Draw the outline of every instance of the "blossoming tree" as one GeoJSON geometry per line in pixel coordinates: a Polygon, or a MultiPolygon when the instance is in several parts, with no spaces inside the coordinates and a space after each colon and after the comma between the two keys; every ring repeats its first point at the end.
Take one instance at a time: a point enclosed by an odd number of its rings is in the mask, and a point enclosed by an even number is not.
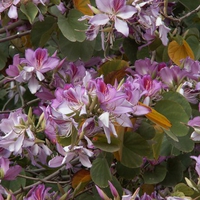
{"type": "Polygon", "coordinates": [[[1,0],[0,5],[0,166],[0,199],[25,200],[53,199],[57,200],[84,199],[144,200],[151,199],[183,200],[200,198],[200,110],[199,106],[200,92],[200,45],[199,23],[200,15],[200,1],[173,0],[66,0],[1,0]]]}

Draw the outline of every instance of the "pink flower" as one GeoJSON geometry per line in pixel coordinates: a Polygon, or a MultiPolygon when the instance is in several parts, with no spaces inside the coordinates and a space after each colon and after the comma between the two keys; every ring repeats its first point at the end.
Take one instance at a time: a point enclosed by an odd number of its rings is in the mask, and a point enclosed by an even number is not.
{"type": "Polygon", "coordinates": [[[192,140],[196,141],[200,141],[200,116],[198,116],[194,118],[193,119],[188,121],[188,125],[192,127],[194,130],[191,135],[192,140]]]}
{"type": "Polygon", "coordinates": [[[196,161],[196,164],[195,169],[199,177],[200,177],[200,154],[197,158],[197,156],[189,156],[196,161]]]}
{"type": "Polygon", "coordinates": [[[20,74],[24,81],[28,81],[28,86],[32,94],[33,93],[34,94],[40,87],[38,80],[41,81],[45,79],[45,78],[43,74],[54,69],[58,66],[59,62],[59,60],[55,57],[48,57],[48,53],[46,49],[43,49],[39,48],[34,51],[31,49],[27,49],[25,52],[25,58],[21,60],[21,64],[25,64],[24,68],[23,69],[20,74]],[[37,80],[36,78],[37,76],[37,80]]]}
{"type": "Polygon", "coordinates": [[[80,85],[74,86],[71,85],[73,84],[66,84],[64,88],[63,89],[59,88],[57,89],[55,93],[56,99],[54,100],[53,101],[52,107],[56,109],[58,111],[63,114],[73,114],[77,112],[79,112],[79,115],[86,114],[86,106],[89,102],[89,98],[86,89],[80,85]]]}
{"type": "Polygon", "coordinates": [[[5,158],[1,157],[3,158],[0,158],[0,169],[1,173],[0,174],[1,174],[0,181],[3,179],[4,180],[15,180],[16,176],[20,173],[21,169],[22,168],[18,165],[12,166],[13,167],[8,166],[10,165],[10,163],[9,159],[5,158]]]}
{"type": "Polygon", "coordinates": [[[87,149],[82,146],[74,146],[70,145],[65,147],[64,148],[57,143],[57,149],[61,156],[56,156],[52,159],[49,162],[49,166],[52,167],[58,167],[64,164],[66,164],[67,168],[71,167],[70,161],[74,158],[78,157],[81,164],[86,167],[90,168],[92,165],[89,159],[89,157],[91,157],[93,156],[93,152],[88,149],[87,149]]]}
{"type": "Polygon", "coordinates": [[[11,152],[15,155],[21,154],[24,147],[32,146],[34,143],[35,137],[32,131],[31,130],[30,126],[28,126],[20,123],[28,121],[27,120],[27,115],[23,114],[21,110],[18,110],[14,112],[11,112],[8,118],[9,119],[2,119],[1,123],[0,124],[0,129],[3,134],[0,137],[0,147],[4,148],[11,152]]]}
{"type": "Polygon", "coordinates": [[[49,187],[47,188],[46,189],[44,184],[40,184],[34,187],[29,191],[27,195],[24,199],[25,200],[45,200],[43,199],[59,199],[59,197],[55,198],[54,197],[55,192],[49,193],[49,189],[50,190],[52,189],[49,187]]]}
{"type": "Polygon", "coordinates": [[[11,0],[9,1],[1,1],[0,4],[0,13],[1,13],[7,9],[9,8],[8,14],[9,18],[13,19],[17,19],[18,18],[17,5],[20,1],[21,0],[11,0]]]}

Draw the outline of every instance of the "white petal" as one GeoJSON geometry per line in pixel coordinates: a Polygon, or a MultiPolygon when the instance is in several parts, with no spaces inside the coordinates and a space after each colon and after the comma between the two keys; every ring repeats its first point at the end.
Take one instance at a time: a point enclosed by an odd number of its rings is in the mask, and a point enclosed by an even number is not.
{"type": "Polygon", "coordinates": [[[128,37],[129,33],[129,29],[127,23],[124,21],[117,18],[115,20],[115,27],[117,31],[121,33],[125,36],[128,37]]]}
{"type": "Polygon", "coordinates": [[[99,116],[99,120],[102,122],[105,127],[109,128],[109,114],[110,113],[106,112],[104,113],[99,116]]]}
{"type": "Polygon", "coordinates": [[[35,94],[40,87],[39,83],[36,79],[35,77],[31,77],[31,78],[28,83],[28,87],[31,93],[34,94],[35,94]]]}

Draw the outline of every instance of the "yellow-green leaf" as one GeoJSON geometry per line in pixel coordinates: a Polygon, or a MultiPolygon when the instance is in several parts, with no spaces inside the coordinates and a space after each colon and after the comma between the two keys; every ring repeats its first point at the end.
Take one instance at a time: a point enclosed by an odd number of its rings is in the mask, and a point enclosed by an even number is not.
{"type": "Polygon", "coordinates": [[[90,2],[90,0],[73,0],[74,6],[75,8],[81,12],[86,15],[93,15],[93,13],[91,9],[89,8],[88,4],[92,4],[90,2]]]}

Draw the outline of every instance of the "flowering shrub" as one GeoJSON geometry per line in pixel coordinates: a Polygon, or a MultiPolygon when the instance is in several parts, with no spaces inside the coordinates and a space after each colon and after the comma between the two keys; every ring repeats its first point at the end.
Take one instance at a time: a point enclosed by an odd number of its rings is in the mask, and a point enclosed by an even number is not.
{"type": "Polygon", "coordinates": [[[24,0],[3,0],[0,4],[0,71],[0,183],[0,199],[25,200],[51,199],[60,200],[80,199],[149,200],[184,200],[200,198],[200,149],[199,145],[200,137],[200,109],[199,105],[200,83],[199,23],[200,1],[188,2],[181,0],[170,1],[164,0],[72,0],[63,1],[57,0],[24,0]]]}

